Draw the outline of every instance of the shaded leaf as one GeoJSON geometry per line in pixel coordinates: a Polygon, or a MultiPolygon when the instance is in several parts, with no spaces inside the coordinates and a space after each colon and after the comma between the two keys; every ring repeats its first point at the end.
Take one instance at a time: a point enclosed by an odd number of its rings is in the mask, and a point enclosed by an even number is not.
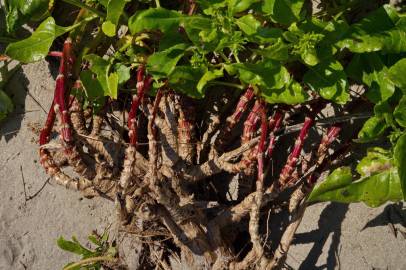
{"type": "MultiPolygon", "coordinates": [[[[399,102],[393,113],[393,115],[397,123],[401,126],[405,128],[406,128],[406,95],[403,95],[403,96],[399,102]]],[[[405,150],[406,152],[406,149],[405,150]]]]}
{"type": "Polygon", "coordinates": [[[181,21],[182,15],[175,11],[162,8],[151,8],[140,12],[130,17],[128,25],[130,30],[132,34],[136,34],[141,31],[146,30],[160,30],[165,33],[171,30],[176,29],[181,21]]]}
{"type": "Polygon", "coordinates": [[[1,121],[12,111],[14,107],[12,101],[9,97],[4,91],[0,89],[0,121],[1,121]]]}
{"type": "Polygon", "coordinates": [[[202,67],[200,68],[195,68],[188,66],[177,66],[174,70],[169,78],[169,84],[173,89],[181,92],[191,97],[196,98],[204,98],[204,93],[199,92],[197,89],[197,84],[199,80],[205,73],[206,69],[202,67]]]}
{"type": "Polygon", "coordinates": [[[300,16],[299,16],[305,0],[265,0],[263,2],[262,11],[270,15],[273,20],[282,24],[289,25],[294,22],[299,20],[300,16]]]}
{"type": "Polygon", "coordinates": [[[175,68],[176,65],[181,58],[185,54],[185,49],[189,46],[186,44],[178,44],[174,46],[162,51],[152,54],[148,59],[147,66],[148,72],[155,76],[153,78],[158,79],[164,77],[168,77],[172,72],[175,68]]]}
{"type": "Polygon", "coordinates": [[[404,58],[400,60],[397,63],[390,67],[389,72],[389,76],[392,81],[395,85],[401,89],[406,96],[406,75],[405,77],[406,71],[406,58],[404,58]]]}
{"type": "Polygon", "coordinates": [[[303,80],[312,90],[317,92],[324,98],[335,102],[341,104],[345,104],[349,100],[348,85],[347,77],[345,73],[341,64],[337,61],[333,61],[331,62],[324,62],[312,68],[304,75],[303,80]]]}
{"type": "Polygon", "coordinates": [[[287,61],[289,57],[289,53],[288,49],[289,49],[288,45],[283,42],[281,38],[279,38],[276,42],[269,46],[261,50],[255,50],[256,53],[265,57],[266,58],[273,60],[282,61],[287,61]]]}

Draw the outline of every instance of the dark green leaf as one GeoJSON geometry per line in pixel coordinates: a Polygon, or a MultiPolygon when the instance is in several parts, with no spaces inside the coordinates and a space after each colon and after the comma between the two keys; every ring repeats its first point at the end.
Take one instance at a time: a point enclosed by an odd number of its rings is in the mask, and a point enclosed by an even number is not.
{"type": "Polygon", "coordinates": [[[85,70],[80,73],[80,78],[84,87],[86,94],[87,99],[86,102],[91,103],[88,105],[91,105],[95,111],[96,113],[104,106],[105,100],[104,92],[103,87],[102,88],[100,81],[95,78],[93,78],[93,73],[89,70],[85,70]]]}
{"type": "Polygon", "coordinates": [[[177,63],[181,59],[185,52],[185,49],[189,46],[186,44],[177,44],[177,45],[162,51],[153,54],[148,58],[147,67],[148,72],[155,76],[153,77],[156,79],[168,77],[174,70],[177,63]]]}
{"type": "Polygon", "coordinates": [[[272,60],[283,61],[287,61],[289,56],[288,52],[289,46],[283,42],[281,38],[279,38],[276,42],[269,46],[261,50],[259,49],[254,51],[258,54],[264,56],[264,57],[272,60]]]}
{"type": "Polygon", "coordinates": [[[48,9],[50,4],[50,0],[32,0],[28,1],[24,0],[7,0],[6,3],[8,10],[6,22],[7,22],[7,26],[8,32],[12,33],[19,27],[23,25],[24,23],[32,21],[37,21],[43,18],[48,14],[49,14],[48,9]]]}
{"type": "Polygon", "coordinates": [[[2,90],[0,90],[0,121],[4,119],[13,109],[14,108],[13,104],[11,100],[6,93],[2,90]]]}
{"type": "Polygon", "coordinates": [[[404,59],[399,60],[396,64],[389,68],[389,76],[393,83],[402,90],[405,95],[406,93],[406,75],[405,77],[406,71],[406,58],[402,58],[404,59]]]}
{"type": "Polygon", "coordinates": [[[317,92],[324,98],[335,102],[341,104],[345,104],[349,100],[348,85],[347,77],[340,62],[336,61],[330,62],[324,62],[312,68],[305,74],[303,79],[304,83],[308,84],[312,90],[317,92]]]}
{"type": "Polygon", "coordinates": [[[344,203],[363,202],[371,207],[377,207],[388,201],[399,201],[403,199],[401,188],[400,179],[396,168],[391,168],[380,173],[365,177],[351,183],[350,173],[348,168],[341,168],[336,170],[321,184],[315,187],[309,198],[309,202],[324,201],[332,201],[344,203]],[[323,190],[319,189],[323,183],[323,190]]]}
{"type": "MultiPolygon", "coordinates": [[[[393,115],[398,124],[403,127],[406,128],[406,95],[404,95],[400,101],[398,105],[395,109],[393,115]]],[[[406,152],[406,149],[405,150],[406,152]]]]}
{"type": "Polygon", "coordinates": [[[57,245],[62,249],[79,255],[86,256],[92,255],[93,253],[92,251],[84,247],[74,239],[74,241],[70,241],[65,239],[61,236],[62,237],[59,237],[57,241],[57,245]]]}
{"type": "Polygon", "coordinates": [[[385,131],[387,127],[385,121],[382,117],[378,117],[374,116],[374,117],[369,118],[364,124],[358,135],[358,137],[357,141],[363,143],[372,141],[376,139],[382,135],[385,131]]]}
{"type": "Polygon", "coordinates": [[[38,61],[46,57],[51,46],[55,38],[67,32],[69,29],[57,26],[53,18],[49,17],[41,23],[37,29],[33,33],[29,38],[16,42],[9,44],[7,48],[5,53],[12,58],[21,62],[26,63],[38,61]]]}
{"type": "Polygon", "coordinates": [[[197,84],[199,80],[204,74],[206,70],[205,68],[193,68],[189,66],[177,66],[169,78],[169,85],[175,90],[177,90],[191,97],[196,98],[204,98],[204,93],[200,93],[197,89],[197,84]]]}
{"type": "Polygon", "coordinates": [[[117,25],[121,16],[123,12],[123,10],[127,2],[130,2],[130,0],[109,0],[107,8],[107,15],[106,20],[102,25],[102,29],[104,33],[108,36],[112,37],[115,36],[116,30],[117,25]]]}
{"type": "Polygon", "coordinates": [[[395,147],[394,151],[394,155],[395,163],[396,164],[400,179],[402,189],[403,193],[403,197],[406,201],[406,133],[404,133],[398,140],[395,147]]]}
{"type": "Polygon", "coordinates": [[[282,24],[289,25],[294,22],[300,20],[300,13],[304,3],[304,0],[264,0],[263,2],[262,11],[270,15],[273,20],[282,24]]]}

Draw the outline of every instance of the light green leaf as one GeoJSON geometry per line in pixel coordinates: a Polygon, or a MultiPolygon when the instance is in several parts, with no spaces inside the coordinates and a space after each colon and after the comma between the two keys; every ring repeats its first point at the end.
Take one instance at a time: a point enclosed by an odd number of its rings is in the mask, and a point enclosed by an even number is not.
{"type": "Polygon", "coordinates": [[[282,24],[289,25],[294,22],[300,20],[300,13],[304,3],[304,0],[264,0],[263,2],[262,11],[270,15],[273,20],[282,24]]]}
{"type": "Polygon", "coordinates": [[[372,175],[386,170],[392,167],[393,163],[389,152],[383,148],[377,147],[372,148],[368,149],[367,155],[359,162],[356,168],[357,172],[363,177],[372,175]]]}
{"type": "Polygon", "coordinates": [[[245,11],[246,10],[253,4],[262,1],[260,0],[227,0],[228,4],[228,8],[230,13],[233,14],[245,11]]]}
{"type": "Polygon", "coordinates": [[[67,32],[69,28],[64,28],[56,25],[55,20],[51,17],[46,18],[32,34],[29,38],[16,42],[9,44],[5,52],[5,54],[12,58],[21,62],[26,63],[38,61],[46,57],[51,46],[55,38],[67,32]]]}
{"type": "Polygon", "coordinates": [[[148,72],[153,74],[155,79],[164,78],[168,77],[174,70],[177,63],[181,59],[185,52],[185,49],[189,46],[186,44],[178,44],[174,46],[162,51],[153,54],[148,58],[147,67],[148,72]]]}
{"type": "Polygon", "coordinates": [[[323,181],[315,186],[308,198],[309,203],[310,202],[316,201],[319,196],[336,189],[351,184],[353,177],[352,178],[351,168],[349,167],[340,167],[335,170],[323,181]]]}
{"type": "Polygon", "coordinates": [[[398,140],[395,147],[394,152],[394,156],[395,162],[399,175],[402,189],[403,193],[403,197],[406,201],[406,133],[404,133],[398,140]]]}
{"type": "Polygon", "coordinates": [[[203,94],[203,90],[205,86],[206,86],[208,82],[213,80],[217,78],[220,78],[224,76],[223,68],[220,69],[208,70],[200,79],[196,87],[199,92],[203,94]]]}
{"type": "Polygon", "coordinates": [[[290,83],[291,80],[290,75],[286,68],[279,63],[272,61],[267,61],[254,64],[250,63],[239,63],[225,66],[227,72],[231,75],[238,74],[238,78],[244,83],[258,86],[262,91],[266,91],[266,89],[281,89],[290,83]]]}
{"type": "Polygon", "coordinates": [[[323,183],[315,187],[308,200],[309,202],[324,201],[331,201],[345,203],[362,202],[371,207],[377,207],[388,201],[396,202],[402,200],[403,197],[401,187],[400,179],[396,168],[390,168],[380,173],[365,177],[351,183],[349,168],[339,168],[332,173],[323,183]]]}
{"type": "Polygon", "coordinates": [[[384,118],[375,116],[370,118],[364,123],[364,124],[358,135],[358,137],[357,142],[366,143],[374,140],[381,136],[385,131],[387,127],[384,118]]]}
{"type": "Polygon", "coordinates": [[[0,90],[0,121],[1,121],[12,111],[14,107],[12,102],[8,95],[2,90],[0,90]]]}
{"type": "Polygon", "coordinates": [[[115,99],[117,98],[118,76],[116,73],[109,74],[111,64],[110,62],[95,54],[85,55],[84,59],[90,62],[91,66],[90,65],[90,70],[94,73],[102,88],[105,96],[109,96],[115,99]]]}
{"type": "MultiPolygon", "coordinates": [[[[393,115],[398,124],[403,127],[406,128],[406,95],[403,95],[403,96],[399,102],[393,113],[393,115]]],[[[405,150],[406,152],[406,149],[405,150]]]]}
{"type": "Polygon", "coordinates": [[[246,34],[248,35],[252,35],[256,33],[261,26],[261,23],[257,20],[255,18],[252,14],[248,14],[236,20],[236,23],[241,30],[246,34]]]}
{"type": "Polygon", "coordinates": [[[400,60],[389,69],[389,76],[393,83],[402,90],[405,95],[406,95],[406,75],[405,77],[406,71],[406,58],[404,58],[400,60]]]}
{"type": "Polygon", "coordinates": [[[115,70],[118,75],[119,80],[118,81],[118,82],[120,85],[126,82],[130,79],[131,73],[130,75],[131,67],[124,66],[124,64],[119,63],[115,65],[115,70]]]}
{"type": "Polygon", "coordinates": [[[58,247],[66,251],[68,251],[79,255],[88,256],[94,253],[90,250],[82,246],[77,240],[73,238],[73,241],[71,241],[64,239],[62,236],[58,238],[57,243],[58,247]]]}
{"type": "Polygon", "coordinates": [[[318,92],[323,98],[333,101],[340,104],[345,104],[349,100],[348,85],[347,77],[340,62],[336,61],[330,62],[324,62],[312,68],[305,74],[303,79],[304,83],[308,84],[310,88],[314,91],[318,92]]]}
{"type": "Polygon", "coordinates": [[[103,23],[102,28],[103,32],[108,36],[112,37],[115,36],[117,25],[125,7],[126,3],[130,2],[130,0],[109,0],[107,7],[107,14],[106,21],[103,23]]]}
{"type": "Polygon", "coordinates": [[[307,100],[308,96],[306,92],[303,88],[298,82],[293,81],[288,85],[281,89],[272,89],[266,88],[262,89],[261,94],[265,101],[271,104],[282,103],[291,105],[303,103],[307,100]]]}
{"type": "Polygon", "coordinates": [[[136,34],[141,31],[146,30],[160,30],[165,33],[172,29],[176,29],[179,25],[183,16],[179,13],[175,11],[162,8],[150,8],[134,15],[130,17],[128,25],[130,30],[132,34],[136,34]]]}

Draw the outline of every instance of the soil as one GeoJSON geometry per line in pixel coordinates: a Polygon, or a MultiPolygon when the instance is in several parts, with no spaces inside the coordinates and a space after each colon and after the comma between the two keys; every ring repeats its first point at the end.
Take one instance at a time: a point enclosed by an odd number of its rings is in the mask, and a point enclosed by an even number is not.
{"type": "MultiPolygon", "coordinates": [[[[95,228],[100,232],[112,224],[111,229],[114,236],[114,204],[101,198],[85,199],[77,193],[56,185],[48,178],[38,161],[38,149],[36,132],[46,119],[45,111],[49,108],[52,98],[54,81],[47,62],[43,61],[34,64],[26,65],[15,74],[7,86],[8,92],[12,94],[16,107],[15,112],[0,124],[0,270],[17,269],[39,270],[60,269],[67,263],[79,259],[74,255],[60,250],[56,244],[56,240],[60,235],[69,238],[74,235],[82,242],[86,244],[86,238],[95,228]]],[[[405,251],[406,247],[406,210],[403,204],[389,204],[375,209],[369,208],[362,204],[347,205],[334,203],[324,203],[309,207],[289,253],[286,267],[292,269],[397,269],[401,270],[406,269],[405,251]]]]}

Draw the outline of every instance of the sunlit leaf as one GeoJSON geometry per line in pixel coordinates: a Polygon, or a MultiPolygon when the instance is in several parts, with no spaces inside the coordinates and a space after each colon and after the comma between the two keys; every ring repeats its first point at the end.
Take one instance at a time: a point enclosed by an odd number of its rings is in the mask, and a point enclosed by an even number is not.
{"type": "Polygon", "coordinates": [[[404,199],[406,200],[406,133],[404,133],[398,140],[395,147],[394,151],[394,155],[395,163],[396,164],[400,179],[404,199]]]}
{"type": "Polygon", "coordinates": [[[382,117],[372,116],[374,117],[369,118],[364,124],[358,135],[358,137],[357,141],[362,143],[369,142],[375,140],[381,136],[385,131],[387,128],[385,121],[382,117]]]}

